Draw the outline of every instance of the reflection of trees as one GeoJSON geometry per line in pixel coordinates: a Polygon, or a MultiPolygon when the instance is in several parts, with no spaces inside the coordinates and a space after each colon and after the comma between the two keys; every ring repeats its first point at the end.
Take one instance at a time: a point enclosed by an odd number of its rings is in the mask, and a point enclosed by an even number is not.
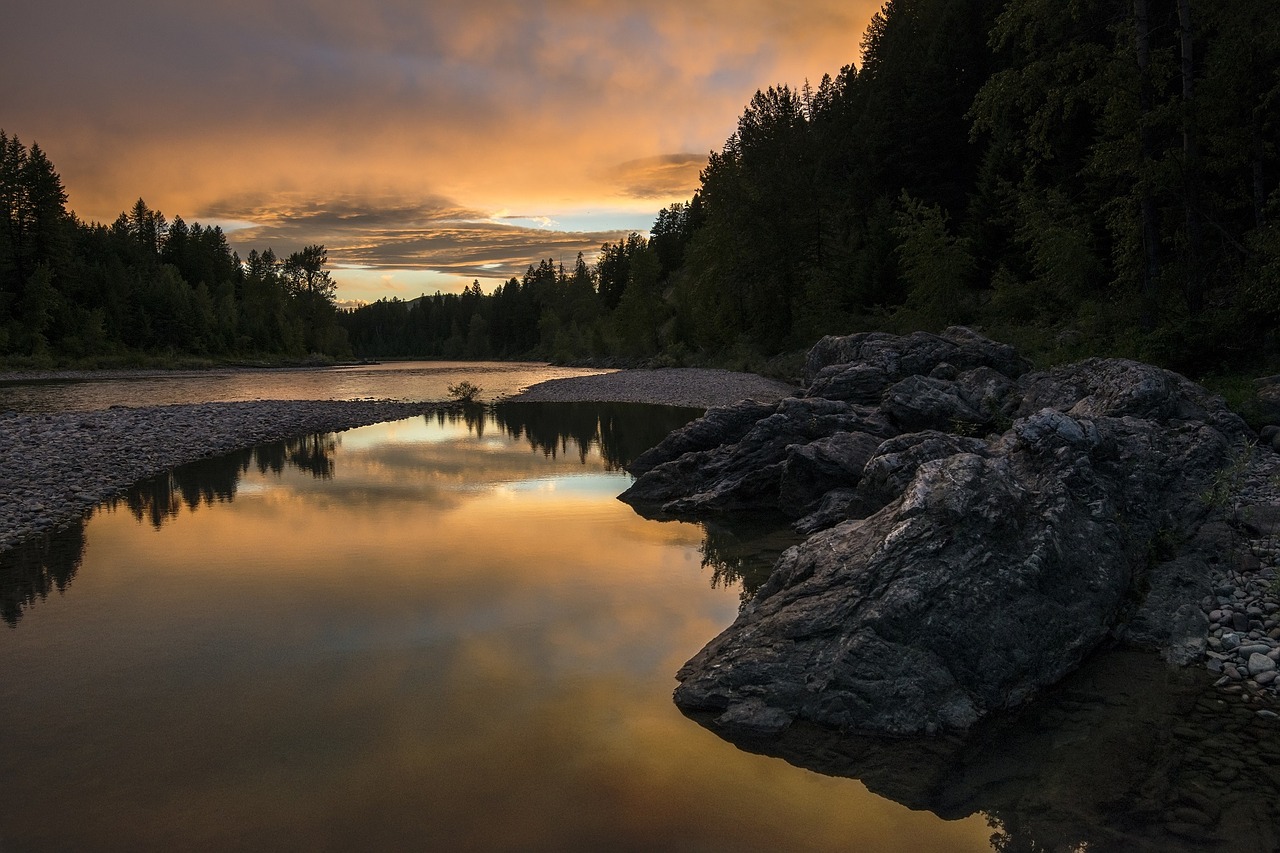
{"type": "Polygon", "coordinates": [[[569,455],[571,446],[581,461],[585,461],[592,448],[598,448],[608,470],[622,470],[627,463],[662,440],[666,435],[702,414],[702,409],[631,403],[547,403],[500,403],[491,408],[495,425],[513,439],[526,439],[532,448],[552,458],[569,455]]]}
{"type": "Polygon", "coordinates": [[[772,517],[704,523],[705,538],[701,547],[702,565],[712,571],[711,584],[713,588],[727,587],[741,582],[740,597],[744,604],[754,597],[759,588],[768,577],[775,563],[785,549],[802,541],[804,537],[796,533],[781,519],[772,517]]]}
{"type": "Polygon", "coordinates": [[[11,627],[16,625],[24,608],[46,598],[52,591],[64,592],[81,564],[85,539],[83,520],[72,525],[27,539],[13,548],[0,554],[0,617],[11,627]]]}
{"type": "MultiPolygon", "coordinates": [[[[281,473],[290,465],[319,479],[331,479],[334,472],[333,455],[339,441],[335,434],[314,434],[286,441],[272,443],[182,465],[165,474],[136,483],[120,496],[108,499],[104,504],[114,510],[123,504],[138,521],[146,521],[158,529],[166,521],[177,516],[185,505],[188,510],[234,499],[241,476],[254,467],[261,473],[281,473]]],[[[46,598],[53,590],[64,591],[80,565],[85,541],[83,522],[27,539],[0,555],[0,618],[15,627],[24,608],[46,598]]]]}
{"type": "Polygon", "coordinates": [[[166,520],[176,517],[184,505],[188,510],[234,499],[241,476],[253,467],[263,474],[270,472],[278,475],[290,466],[308,473],[318,479],[332,479],[334,470],[333,454],[338,444],[337,436],[330,433],[320,433],[262,445],[178,466],[165,474],[142,481],[129,488],[122,496],[109,499],[106,504],[113,510],[123,504],[138,521],[146,520],[158,530],[166,520]]]}

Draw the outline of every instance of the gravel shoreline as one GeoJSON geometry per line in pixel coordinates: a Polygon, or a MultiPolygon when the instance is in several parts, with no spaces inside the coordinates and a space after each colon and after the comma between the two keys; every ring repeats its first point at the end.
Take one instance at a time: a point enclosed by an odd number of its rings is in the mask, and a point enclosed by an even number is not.
{"type": "MultiPolygon", "coordinates": [[[[321,432],[333,432],[425,414],[454,404],[446,402],[340,401],[302,400],[204,403],[52,413],[0,413],[0,552],[27,538],[77,520],[103,500],[121,493],[138,481],[186,463],[258,444],[321,432]]],[[[541,383],[507,400],[522,402],[640,402],[701,407],[731,403],[746,398],[779,399],[795,389],[754,375],[717,370],[674,369],[625,371],[541,383]]],[[[50,378],[32,373],[30,379],[50,378]]]]}
{"type": "Polygon", "coordinates": [[[331,432],[433,412],[445,404],[374,401],[258,401],[181,405],[40,414],[0,413],[0,530],[0,552],[29,537],[74,521],[105,499],[121,493],[134,483],[182,464],[252,446],[318,432],[331,432]]]}
{"type": "Polygon", "coordinates": [[[795,393],[797,387],[753,374],[717,369],[691,368],[668,368],[657,370],[627,370],[611,373],[551,380],[533,386],[521,393],[508,398],[508,402],[632,402],[705,408],[728,405],[749,399],[765,402],[773,402],[795,393]]]}

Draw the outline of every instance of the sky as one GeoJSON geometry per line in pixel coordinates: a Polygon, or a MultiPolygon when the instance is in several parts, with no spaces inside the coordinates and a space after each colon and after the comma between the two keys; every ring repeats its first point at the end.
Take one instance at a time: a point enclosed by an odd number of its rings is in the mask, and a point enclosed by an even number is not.
{"type": "Polygon", "coordinates": [[[110,223],[140,197],[170,218],[221,226],[240,255],[270,247],[282,257],[309,244],[325,244],[341,301],[370,301],[460,290],[476,278],[486,291],[544,257],[571,264],[631,231],[646,232],[660,208],[690,198],[709,152],[721,149],[755,90],[772,85],[814,83],[857,59],[861,36],[880,0],[648,0],[644,4],[595,0],[224,0],[198,4],[153,0],[43,0],[9,4],[0,36],[0,129],[43,148],[64,180],[71,209],[84,221],[110,223]]]}

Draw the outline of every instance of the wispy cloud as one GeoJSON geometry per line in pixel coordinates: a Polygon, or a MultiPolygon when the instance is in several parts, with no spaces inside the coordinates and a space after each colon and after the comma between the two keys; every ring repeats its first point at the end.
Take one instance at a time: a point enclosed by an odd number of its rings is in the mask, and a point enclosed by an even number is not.
{"type": "Polygon", "coordinates": [[[802,0],[788,5],[765,0],[653,0],[641,6],[589,0],[369,0],[231,0],[201,4],[48,0],[10,4],[0,31],[0,78],[6,81],[0,118],[6,130],[43,145],[64,177],[74,210],[84,219],[109,221],[141,195],[154,208],[188,219],[247,220],[297,236],[314,225],[311,241],[358,249],[392,231],[403,258],[443,263],[442,248],[410,240],[409,230],[479,239],[476,256],[503,254],[494,244],[544,245],[518,229],[555,232],[574,210],[630,210],[629,228],[644,229],[661,206],[689,197],[707,151],[720,148],[756,88],[817,78],[855,59],[863,28],[881,0],[802,0]],[[512,234],[482,223],[502,208],[525,214],[512,234]]]}
{"type": "Polygon", "coordinates": [[[517,224],[513,220],[552,222],[548,217],[503,215],[496,217],[437,198],[411,205],[395,198],[345,196],[328,199],[293,197],[274,199],[235,199],[211,207],[218,219],[246,218],[255,224],[232,232],[228,240],[244,254],[250,249],[271,247],[281,256],[310,243],[323,243],[335,264],[374,269],[423,269],[465,278],[506,278],[523,273],[529,263],[542,258],[553,258],[571,265],[579,251],[593,256],[604,242],[615,241],[626,234],[613,230],[574,232],[517,224]]]}

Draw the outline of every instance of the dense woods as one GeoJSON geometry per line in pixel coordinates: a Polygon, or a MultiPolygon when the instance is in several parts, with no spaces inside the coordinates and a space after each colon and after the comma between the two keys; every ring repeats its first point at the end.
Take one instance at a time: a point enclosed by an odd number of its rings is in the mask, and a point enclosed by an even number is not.
{"type": "Polygon", "coordinates": [[[324,246],[309,246],[281,260],[269,249],[251,252],[244,262],[231,250],[221,229],[167,218],[140,199],[110,225],[83,223],[66,209],[67,196],[58,173],[38,144],[27,145],[0,130],[0,358],[39,365],[85,358],[97,363],[127,362],[142,356],[271,357],[346,356],[350,352],[334,306],[335,285],[326,269],[327,257],[324,246]]]}
{"type": "Polygon", "coordinates": [[[212,353],[312,351],[378,357],[618,359],[755,365],[768,356],[804,348],[822,334],[863,329],[906,330],[969,322],[1045,361],[1099,354],[1131,355],[1195,374],[1264,363],[1276,356],[1280,288],[1280,23],[1268,0],[888,0],[864,34],[859,61],[814,84],[757,91],[722,150],[711,153],[692,199],[662,211],[647,237],[634,234],[567,268],[543,259],[487,295],[475,284],[463,293],[381,301],[333,318],[331,292],[312,288],[316,255],[279,261],[268,251],[239,262],[218,230],[165,221],[141,203],[110,226],[85,226],[64,213],[61,185],[42,151],[5,139],[0,267],[0,350],[11,353],[173,349],[212,353]]]}

